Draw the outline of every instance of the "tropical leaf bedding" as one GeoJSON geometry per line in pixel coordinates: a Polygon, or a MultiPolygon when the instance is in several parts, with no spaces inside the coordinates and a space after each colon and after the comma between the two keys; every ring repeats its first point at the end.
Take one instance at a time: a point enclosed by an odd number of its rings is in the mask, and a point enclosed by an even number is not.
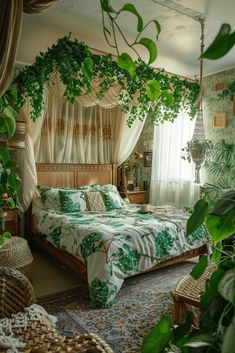
{"type": "Polygon", "coordinates": [[[39,209],[34,212],[37,218],[37,231],[42,234],[55,246],[73,255],[87,264],[87,268],[90,300],[93,307],[111,307],[115,302],[115,298],[126,277],[143,272],[169,257],[177,256],[188,250],[200,247],[205,243],[204,229],[200,228],[186,239],[184,235],[185,225],[188,215],[175,209],[157,211],[152,214],[141,214],[137,205],[123,205],[122,208],[114,209],[104,212],[83,212],[63,213],[57,210],[39,209]]]}

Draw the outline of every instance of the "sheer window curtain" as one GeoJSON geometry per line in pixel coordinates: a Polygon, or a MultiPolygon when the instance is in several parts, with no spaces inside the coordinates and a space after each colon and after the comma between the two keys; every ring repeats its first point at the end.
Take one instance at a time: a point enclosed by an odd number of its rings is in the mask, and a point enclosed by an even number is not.
{"type": "Polygon", "coordinates": [[[186,112],[181,112],[177,118],[173,123],[167,122],[159,126],[154,127],[153,157],[152,168],[152,172],[150,192],[150,204],[157,205],[169,204],[179,208],[193,205],[199,197],[200,193],[199,185],[194,184],[194,167],[193,163],[189,163],[181,158],[182,152],[181,150],[192,137],[195,123],[195,120],[191,121],[186,112]]]}

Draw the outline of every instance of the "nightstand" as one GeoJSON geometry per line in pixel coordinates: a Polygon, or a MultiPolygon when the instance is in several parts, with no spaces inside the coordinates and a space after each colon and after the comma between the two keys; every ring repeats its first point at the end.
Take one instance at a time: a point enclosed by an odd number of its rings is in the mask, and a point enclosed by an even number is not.
{"type": "Polygon", "coordinates": [[[19,234],[19,218],[17,209],[8,209],[6,210],[7,214],[5,221],[5,231],[9,231],[13,236],[18,236],[19,234]]]}
{"type": "Polygon", "coordinates": [[[130,202],[131,203],[138,204],[142,204],[146,203],[146,196],[147,192],[145,191],[127,191],[125,192],[120,192],[121,197],[124,198],[128,198],[130,202]]]}

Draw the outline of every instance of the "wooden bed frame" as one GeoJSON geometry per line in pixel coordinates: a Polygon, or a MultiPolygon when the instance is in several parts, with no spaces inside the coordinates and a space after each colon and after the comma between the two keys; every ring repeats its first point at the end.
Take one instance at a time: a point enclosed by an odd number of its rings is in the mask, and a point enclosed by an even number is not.
{"type": "MultiPolygon", "coordinates": [[[[113,164],[46,164],[36,164],[38,180],[38,185],[41,185],[57,187],[64,187],[77,188],[82,185],[101,184],[99,185],[111,184],[117,185],[117,166],[113,164]]],[[[30,244],[34,244],[50,254],[60,262],[77,274],[84,283],[87,283],[87,273],[86,264],[73,256],[63,251],[58,249],[49,242],[48,242],[34,230],[32,219],[31,207],[26,214],[26,233],[30,244]]],[[[190,258],[202,255],[208,251],[206,245],[199,248],[185,252],[179,256],[173,257],[163,261],[145,272],[149,272],[169,265],[178,263],[190,258]]]]}

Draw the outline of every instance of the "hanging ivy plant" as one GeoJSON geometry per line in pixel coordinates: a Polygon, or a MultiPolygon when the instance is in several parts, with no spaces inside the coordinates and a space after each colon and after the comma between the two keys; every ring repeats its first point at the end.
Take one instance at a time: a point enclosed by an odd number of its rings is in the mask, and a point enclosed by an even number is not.
{"type": "Polygon", "coordinates": [[[148,111],[151,118],[154,123],[159,123],[166,120],[173,121],[177,116],[181,109],[186,109],[191,117],[194,117],[196,112],[195,103],[199,91],[199,87],[198,83],[189,81],[175,76],[170,76],[163,71],[156,71],[140,59],[136,60],[136,68],[134,77],[130,77],[128,73],[117,65],[117,62],[113,61],[111,55],[98,55],[94,54],[89,50],[88,46],[76,39],[71,41],[70,35],[59,39],[56,43],[44,53],[40,53],[36,58],[35,63],[22,69],[14,80],[14,84],[17,86],[18,94],[18,107],[23,105],[27,97],[29,97],[31,108],[31,118],[34,120],[40,116],[43,106],[43,87],[45,83],[49,81],[52,75],[56,72],[60,74],[60,79],[65,86],[64,96],[72,103],[75,101],[75,97],[82,95],[85,89],[86,94],[92,90],[91,83],[94,78],[100,78],[99,89],[97,93],[97,98],[102,98],[107,91],[117,82],[120,86],[119,100],[123,111],[128,111],[131,109],[128,125],[131,125],[136,118],[143,119],[148,111]],[[139,107],[130,107],[130,104],[138,93],[138,97],[139,107]]]}

